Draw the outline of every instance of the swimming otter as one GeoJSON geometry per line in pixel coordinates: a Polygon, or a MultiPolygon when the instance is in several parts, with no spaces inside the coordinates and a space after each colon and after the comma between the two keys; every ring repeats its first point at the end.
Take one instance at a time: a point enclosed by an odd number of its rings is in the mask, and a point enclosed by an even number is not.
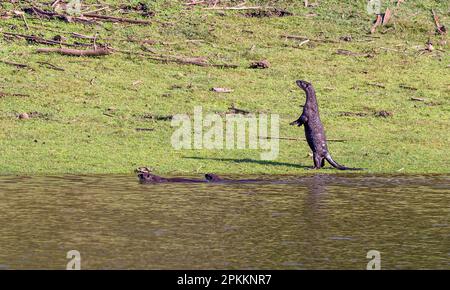
{"type": "Polygon", "coordinates": [[[328,150],[324,129],[320,119],[318,106],[315,91],[311,83],[301,80],[297,80],[296,83],[306,94],[306,102],[303,108],[303,111],[300,117],[296,120],[290,123],[290,125],[305,126],[305,135],[309,146],[313,152],[314,169],[321,169],[325,164],[325,159],[334,167],[340,170],[363,170],[360,168],[349,168],[339,164],[333,160],[328,150]]]}
{"type": "Polygon", "coordinates": [[[178,178],[167,178],[161,177],[151,173],[145,166],[136,170],[138,173],[137,175],[140,183],[144,184],[151,183],[179,182],[182,183],[234,183],[257,182],[264,182],[264,180],[253,179],[231,180],[227,180],[223,179],[216,174],[210,173],[205,174],[205,180],[196,179],[178,178]]]}
{"type": "Polygon", "coordinates": [[[176,182],[196,183],[215,182],[219,182],[223,180],[220,177],[216,175],[211,173],[205,174],[205,180],[192,179],[182,178],[166,178],[155,175],[147,171],[142,171],[138,173],[137,177],[138,176],[140,184],[141,183],[155,183],[176,182]]]}

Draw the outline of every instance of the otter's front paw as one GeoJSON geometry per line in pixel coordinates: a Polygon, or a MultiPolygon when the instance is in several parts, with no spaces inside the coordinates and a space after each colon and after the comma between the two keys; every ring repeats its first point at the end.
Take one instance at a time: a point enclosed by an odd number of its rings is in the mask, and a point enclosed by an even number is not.
{"type": "Polygon", "coordinates": [[[291,126],[296,125],[300,127],[301,125],[302,127],[302,121],[301,123],[300,119],[298,119],[290,123],[291,126]]]}

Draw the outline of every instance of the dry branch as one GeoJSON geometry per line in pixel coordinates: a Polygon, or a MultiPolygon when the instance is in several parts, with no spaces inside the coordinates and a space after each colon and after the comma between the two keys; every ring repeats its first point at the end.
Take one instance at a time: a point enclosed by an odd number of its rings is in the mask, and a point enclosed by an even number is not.
{"type": "Polygon", "coordinates": [[[25,97],[29,97],[29,95],[17,93],[9,93],[0,91],[0,98],[7,96],[25,97]]]}
{"type": "Polygon", "coordinates": [[[90,45],[84,44],[73,44],[55,40],[44,39],[44,38],[32,35],[27,35],[15,33],[5,32],[1,32],[5,35],[12,36],[25,39],[28,41],[41,44],[50,45],[61,45],[71,47],[88,46],[90,45]]]}
{"type": "Polygon", "coordinates": [[[108,55],[112,53],[112,50],[105,48],[103,48],[88,50],[66,49],[64,48],[38,48],[37,51],[39,53],[58,53],[63,55],[78,56],[103,56],[108,55]]]}
{"type": "Polygon", "coordinates": [[[339,43],[339,41],[328,39],[321,39],[306,37],[307,36],[289,35],[284,34],[279,36],[282,38],[291,39],[303,41],[309,40],[310,41],[316,42],[331,43],[339,43]]]}
{"type": "Polygon", "coordinates": [[[105,15],[101,15],[93,13],[86,13],[81,16],[73,16],[46,11],[36,7],[26,8],[25,11],[30,14],[34,14],[40,17],[54,19],[58,19],[63,20],[67,22],[86,22],[91,23],[97,20],[111,22],[119,22],[137,24],[143,24],[147,25],[153,22],[146,20],[132,19],[105,15]]]}
{"type": "Polygon", "coordinates": [[[233,114],[240,114],[247,115],[251,113],[249,111],[237,108],[236,108],[234,104],[233,104],[227,109],[229,110],[228,113],[233,114]]]}
{"type": "Polygon", "coordinates": [[[46,62],[39,61],[36,63],[38,63],[52,69],[60,71],[65,71],[64,69],[56,66],[50,63],[46,62]]]}
{"type": "Polygon", "coordinates": [[[229,93],[233,92],[233,89],[225,88],[217,87],[213,87],[211,90],[211,91],[219,93],[229,93]]]}
{"type": "Polygon", "coordinates": [[[129,54],[137,55],[145,57],[152,60],[168,63],[170,62],[182,64],[202,66],[203,67],[210,67],[233,68],[237,68],[239,65],[225,63],[221,64],[212,64],[207,62],[204,58],[198,57],[191,57],[191,58],[175,56],[167,55],[158,55],[150,54],[142,52],[134,52],[134,51],[114,49],[114,51],[129,54]]]}
{"type": "Polygon", "coordinates": [[[373,55],[368,53],[358,53],[343,49],[338,49],[334,54],[342,55],[346,56],[361,57],[373,57],[373,55]]]}
{"type": "Polygon", "coordinates": [[[205,10],[261,10],[272,9],[276,9],[275,7],[265,6],[236,6],[234,7],[212,7],[202,8],[205,10]]]}
{"type": "Polygon", "coordinates": [[[152,23],[151,21],[145,20],[133,19],[118,17],[103,15],[94,14],[90,13],[83,14],[84,17],[99,19],[104,20],[102,21],[116,22],[120,22],[138,24],[145,24],[147,25],[152,23]]]}
{"type": "Polygon", "coordinates": [[[205,1],[191,1],[193,2],[184,3],[184,5],[189,6],[197,5],[202,4],[207,4],[207,2],[205,1]]]}
{"type": "Polygon", "coordinates": [[[35,70],[33,68],[26,64],[18,63],[5,60],[0,60],[0,62],[10,65],[20,68],[26,68],[31,70],[35,70]]]}

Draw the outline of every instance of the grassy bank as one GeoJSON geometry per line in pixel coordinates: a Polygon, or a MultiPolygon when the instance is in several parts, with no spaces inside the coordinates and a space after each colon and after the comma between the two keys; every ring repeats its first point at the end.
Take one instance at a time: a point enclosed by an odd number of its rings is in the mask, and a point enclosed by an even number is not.
{"type": "MultiPolygon", "coordinates": [[[[329,142],[329,148],[336,160],[346,165],[368,168],[371,173],[448,173],[450,138],[450,64],[448,35],[435,35],[435,28],[430,9],[435,9],[443,25],[450,26],[449,1],[407,1],[395,9],[395,14],[387,26],[379,27],[373,35],[368,34],[374,16],[367,13],[364,1],[323,1],[317,6],[305,8],[302,1],[271,1],[271,5],[292,12],[292,17],[248,17],[251,11],[207,10],[201,4],[186,8],[183,1],[147,1],[149,10],[156,13],[152,18],[144,18],[141,11],[133,10],[119,11],[117,1],[100,1],[111,4],[108,15],[153,20],[151,25],[101,22],[94,24],[72,23],[25,14],[25,20],[11,11],[21,11],[31,4],[0,3],[0,33],[35,35],[49,40],[60,34],[69,43],[79,42],[89,44],[91,40],[73,38],[70,34],[97,35],[97,45],[107,44],[117,50],[134,52],[132,54],[116,51],[110,55],[98,57],[80,57],[36,53],[36,48],[49,46],[27,41],[20,37],[3,34],[0,38],[0,59],[30,66],[24,69],[0,61],[0,174],[129,173],[138,165],[152,166],[157,172],[178,174],[204,172],[255,174],[306,174],[305,167],[313,164],[305,141],[280,140],[280,156],[274,161],[261,161],[258,150],[173,150],[170,141],[173,130],[170,120],[156,117],[183,113],[192,114],[194,106],[202,104],[204,112],[225,112],[231,104],[251,112],[267,112],[280,114],[280,137],[303,138],[303,128],[291,127],[289,123],[298,117],[305,96],[295,85],[296,78],[310,80],[317,89],[322,119],[329,139],[343,139],[347,142],[329,142]],[[205,57],[210,64],[237,64],[237,69],[167,63],[148,59],[153,55],[167,55],[183,57],[205,57]],[[268,69],[249,69],[249,63],[267,59],[271,65],[268,69]],[[232,88],[233,92],[227,94],[212,92],[211,87],[232,88]],[[281,35],[306,36],[310,41],[287,38],[281,35]],[[434,51],[423,50],[429,38],[433,44],[434,51]],[[19,119],[18,114],[29,113],[30,119],[19,119]],[[352,51],[352,55],[339,54],[339,50],[352,51]],[[351,41],[341,40],[342,36],[351,36],[351,41]],[[378,116],[381,111],[387,111],[389,116],[378,116]]],[[[40,8],[49,9],[48,1],[42,1],[40,8]]],[[[223,1],[221,5],[234,6],[234,1],[223,1]]],[[[247,5],[261,5],[265,3],[247,1],[247,5]]],[[[83,8],[89,10],[100,9],[103,5],[83,8]]],[[[97,1],[81,1],[86,5],[97,1]]],[[[133,8],[139,1],[131,1],[133,8]]]]}

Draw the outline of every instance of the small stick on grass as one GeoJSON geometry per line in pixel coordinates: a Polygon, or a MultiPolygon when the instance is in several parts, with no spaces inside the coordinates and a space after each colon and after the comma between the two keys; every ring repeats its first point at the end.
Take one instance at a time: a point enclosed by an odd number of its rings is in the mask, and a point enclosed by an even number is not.
{"type": "Polygon", "coordinates": [[[104,15],[100,15],[91,13],[87,13],[83,14],[84,17],[100,19],[104,21],[115,22],[120,22],[136,24],[143,24],[147,25],[152,24],[152,22],[147,20],[132,19],[126,18],[117,17],[104,15]]]}
{"type": "Polygon", "coordinates": [[[361,57],[372,57],[372,55],[368,53],[358,53],[343,49],[338,49],[334,54],[342,55],[346,56],[361,57]]]}
{"type": "Polygon", "coordinates": [[[265,6],[236,6],[234,7],[212,7],[202,8],[205,10],[260,10],[271,9],[275,9],[275,7],[265,6]]]}
{"type": "Polygon", "coordinates": [[[232,104],[231,107],[228,108],[229,112],[227,113],[236,114],[240,114],[247,115],[251,113],[249,111],[237,108],[236,108],[234,104],[232,104]]]}
{"type": "Polygon", "coordinates": [[[303,41],[298,44],[298,48],[299,47],[311,41],[308,39],[307,39],[303,41]]]}
{"type": "Polygon", "coordinates": [[[0,98],[2,97],[9,96],[24,97],[29,97],[29,95],[25,94],[16,93],[12,93],[2,92],[0,90],[0,98]]]}
{"type": "Polygon", "coordinates": [[[191,6],[200,4],[204,4],[207,2],[203,1],[191,1],[193,2],[184,3],[184,5],[189,6],[191,6]]]}
{"type": "Polygon", "coordinates": [[[323,39],[311,38],[304,36],[293,35],[289,35],[283,34],[284,35],[280,35],[280,37],[288,39],[300,40],[302,41],[309,40],[315,42],[332,43],[338,43],[340,42],[335,40],[329,39],[323,39]]]}
{"type": "Polygon", "coordinates": [[[416,91],[418,90],[417,88],[402,84],[400,84],[399,87],[405,89],[416,91]]]}
{"type": "Polygon", "coordinates": [[[26,64],[18,63],[5,60],[0,60],[0,62],[10,65],[20,68],[26,68],[31,70],[35,70],[33,68],[26,64]]]}
{"type": "Polygon", "coordinates": [[[60,41],[52,40],[45,39],[37,36],[31,35],[27,35],[15,33],[7,32],[0,32],[4,34],[4,35],[13,36],[19,38],[23,38],[27,40],[28,41],[41,44],[50,45],[55,45],[72,47],[87,46],[84,44],[73,44],[60,41]]]}
{"type": "Polygon", "coordinates": [[[150,54],[142,52],[134,52],[134,51],[114,49],[114,51],[129,54],[137,55],[153,60],[168,63],[172,62],[181,64],[194,65],[205,67],[209,67],[232,68],[237,68],[239,65],[225,63],[221,64],[212,64],[208,62],[202,58],[186,58],[177,56],[165,55],[158,55],[150,54]]]}
{"type": "Polygon", "coordinates": [[[378,83],[369,83],[368,81],[367,85],[373,86],[385,89],[386,88],[384,84],[378,83]]]}
{"type": "Polygon", "coordinates": [[[22,14],[22,18],[25,24],[27,30],[30,30],[30,28],[27,22],[26,18],[24,14],[22,14]]]}
{"type": "Polygon", "coordinates": [[[39,53],[58,53],[63,55],[78,56],[103,56],[108,55],[112,53],[112,50],[105,48],[101,48],[94,50],[79,50],[75,49],[55,48],[38,48],[37,51],[39,53]]]}
{"type": "Polygon", "coordinates": [[[135,128],[136,131],[154,131],[154,129],[152,128],[135,128]]]}
{"type": "Polygon", "coordinates": [[[56,0],[52,2],[54,3],[51,4],[52,9],[53,8],[57,5],[59,4],[60,0],[56,0]]]}
{"type": "Polygon", "coordinates": [[[52,69],[60,71],[65,71],[64,69],[56,66],[50,63],[46,62],[38,61],[37,63],[44,65],[52,69]]]}

